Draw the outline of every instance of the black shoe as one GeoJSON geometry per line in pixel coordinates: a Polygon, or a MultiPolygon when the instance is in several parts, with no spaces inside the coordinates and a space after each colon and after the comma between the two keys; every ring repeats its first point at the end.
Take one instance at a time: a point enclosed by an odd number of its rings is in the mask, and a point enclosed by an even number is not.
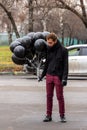
{"type": "Polygon", "coordinates": [[[66,123],[67,122],[65,116],[60,116],[60,119],[62,123],[66,123]]]}
{"type": "Polygon", "coordinates": [[[52,121],[52,117],[47,115],[43,121],[44,122],[48,122],[52,121]]]}

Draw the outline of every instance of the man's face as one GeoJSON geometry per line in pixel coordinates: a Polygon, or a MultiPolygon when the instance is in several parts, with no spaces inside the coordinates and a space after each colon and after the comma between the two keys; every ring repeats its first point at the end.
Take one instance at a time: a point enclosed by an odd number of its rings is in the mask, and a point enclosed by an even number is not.
{"type": "Polygon", "coordinates": [[[58,41],[55,40],[54,42],[53,39],[49,38],[51,39],[47,39],[47,43],[49,47],[53,47],[56,43],[58,41]]]}

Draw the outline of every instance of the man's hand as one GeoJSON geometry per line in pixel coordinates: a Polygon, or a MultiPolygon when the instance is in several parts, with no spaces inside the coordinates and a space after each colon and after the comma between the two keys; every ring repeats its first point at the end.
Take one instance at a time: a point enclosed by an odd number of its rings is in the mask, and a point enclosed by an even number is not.
{"type": "Polygon", "coordinates": [[[67,81],[66,80],[62,80],[62,85],[65,86],[67,85],[67,81]]]}
{"type": "Polygon", "coordinates": [[[38,82],[42,81],[42,78],[40,77],[38,77],[38,82]]]}

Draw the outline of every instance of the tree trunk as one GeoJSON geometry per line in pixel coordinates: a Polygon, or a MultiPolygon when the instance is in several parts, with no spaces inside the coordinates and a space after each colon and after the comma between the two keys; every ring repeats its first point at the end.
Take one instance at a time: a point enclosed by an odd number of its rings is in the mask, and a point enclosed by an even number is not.
{"type": "Polygon", "coordinates": [[[72,40],[70,35],[69,40],[69,47],[71,44],[71,40],[72,40]]]}
{"type": "Polygon", "coordinates": [[[20,36],[17,29],[15,22],[12,16],[11,12],[9,12],[0,2],[0,5],[6,13],[9,19],[10,20],[13,27],[13,29],[15,33],[17,38],[20,37],[20,36]]]}
{"type": "Polygon", "coordinates": [[[12,33],[11,29],[11,25],[10,22],[7,26],[8,38],[9,44],[9,46],[12,41],[12,33]]]}
{"type": "Polygon", "coordinates": [[[28,0],[29,10],[29,30],[28,28],[29,32],[33,32],[33,0],[28,0]]]}
{"type": "Polygon", "coordinates": [[[47,31],[46,20],[47,19],[43,19],[42,21],[41,19],[43,27],[43,31],[47,31]]]}
{"type": "Polygon", "coordinates": [[[64,28],[63,26],[61,30],[62,39],[62,43],[64,46],[64,28]]]}

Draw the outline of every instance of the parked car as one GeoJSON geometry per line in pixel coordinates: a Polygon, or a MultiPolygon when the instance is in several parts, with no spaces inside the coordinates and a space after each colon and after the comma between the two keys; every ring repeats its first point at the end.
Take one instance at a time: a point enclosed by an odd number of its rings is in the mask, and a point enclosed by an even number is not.
{"type": "Polygon", "coordinates": [[[78,75],[79,76],[80,75],[87,76],[87,46],[85,43],[84,45],[82,44],[80,45],[74,45],[67,47],[69,56],[69,75],[78,75]]]}

